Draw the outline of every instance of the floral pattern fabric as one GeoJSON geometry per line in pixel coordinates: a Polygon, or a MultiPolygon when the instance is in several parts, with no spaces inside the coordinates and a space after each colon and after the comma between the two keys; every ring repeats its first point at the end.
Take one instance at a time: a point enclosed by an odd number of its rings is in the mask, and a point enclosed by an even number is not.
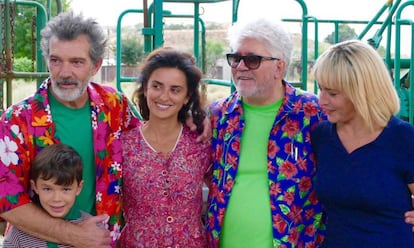
{"type": "Polygon", "coordinates": [[[122,247],[130,248],[147,247],[202,248],[207,246],[205,231],[201,216],[203,203],[202,196],[203,179],[208,178],[211,158],[211,143],[196,143],[196,133],[192,132],[185,126],[174,149],[166,156],[160,152],[155,151],[145,140],[139,128],[123,133],[122,138],[124,163],[123,168],[123,195],[125,220],[127,224],[122,233],[121,241],[122,247]]]}
{"type": "MultiPolygon", "coordinates": [[[[29,193],[29,173],[32,161],[37,153],[43,148],[51,144],[60,142],[55,135],[55,127],[50,109],[48,94],[48,88],[51,80],[47,78],[33,96],[29,97],[18,103],[9,107],[1,117],[0,140],[0,212],[4,212],[30,202],[29,193]]],[[[89,95],[93,135],[93,142],[96,171],[96,208],[97,214],[108,214],[110,217],[108,225],[113,241],[118,240],[123,222],[121,208],[120,190],[122,185],[121,170],[121,149],[120,136],[122,131],[130,129],[138,125],[138,119],[132,114],[127,98],[113,88],[99,85],[95,83],[90,83],[87,90],[89,95]]]]}
{"type": "MultiPolygon", "coordinates": [[[[324,230],[324,216],[322,212],[322,206],[316,198],[313,186],[313,178],[316,170],[314,156],[310,141],[310,131],[321,121],[325,118],[321,111],[316,96],[294,88],[288,82],[284,82],[286,93],[282,105],[275,119],[273,126],[269,135],[267,161],[268,159],[268,174],[270,201],[270,208],[273,226],[273,247],[318,247],[323,240],[324,230]]],[[[236,178],[240,148],[240,142],[245,122],[243,113],[241,96],[235,92],[227,98],[213,103],[211,107],[211,118],[213,129],[212,147],[213,151],[213,174],[212,183],[210,188],[209,201],[206,224],[208,240],[210,247],[219,247],[220,234],[228,203],[231,196],[232,188],[236,178]]]]}

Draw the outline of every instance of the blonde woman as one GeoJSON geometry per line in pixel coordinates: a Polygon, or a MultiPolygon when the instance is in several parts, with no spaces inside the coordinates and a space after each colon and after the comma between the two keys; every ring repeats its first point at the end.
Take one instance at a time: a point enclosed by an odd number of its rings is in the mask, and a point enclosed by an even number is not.
{"type": "Polygon", "coordinates": [[[413,209],[411,195],[414,191],[414,126],[396,117],[399,110],[399,101],[388,70],[379,54],[370,46],[361,41],[351,40],[334,45],[319,57],[312,69],[320,90],[320,104],[328,119],[317,126],[311,136],[317,163],[317,171],[315,185],[317,196],[324,206],[327,216],[327,232],[322,248],[336,247],[400,247],[414,247],[414,234],[410,225],[404,222],[404,213],[413,209]]]}

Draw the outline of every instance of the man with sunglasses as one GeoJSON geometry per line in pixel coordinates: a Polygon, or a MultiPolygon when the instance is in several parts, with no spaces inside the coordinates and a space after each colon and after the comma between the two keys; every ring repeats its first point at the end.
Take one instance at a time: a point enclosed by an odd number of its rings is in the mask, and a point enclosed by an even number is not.
{"type": "Polygon", "coordinates": [[[210,109],[213,129],[213,175],[209,198],[206,225],[210,247],[318,247],[323,238],[324,223],[321,206],[316,198],[312,182],[315,171],[315,162],[309,137],[311,129],[324,118],[315,95],[296,89],[284,79],[291,57],[293,46],[290,36],[279,24],[265,19],[259,19],[245,23],[237,23],[230,29],[229,38],[232,53],[227,54],[227,61],[231,68],[236,91],[227,98],[213,103],[210,109]]]}

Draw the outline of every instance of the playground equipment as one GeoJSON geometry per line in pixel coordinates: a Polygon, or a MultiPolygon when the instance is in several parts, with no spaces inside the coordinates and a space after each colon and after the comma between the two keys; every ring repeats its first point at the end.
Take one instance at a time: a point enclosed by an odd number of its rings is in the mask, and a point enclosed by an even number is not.
{"type": "MultiPolygon", "coordinates": [[[[321,25],[333,25],[334,43],[339,40],[339,27],[344,24],[361,25],[366,26],[356,38],[366,41],[375,48],[384,47],[385,51],[384,61],[389,69],[401,102],[401,110],[398,116],[414,124],[414,71],[412,67],[414,63],[414,25],[412,20],[403,17],[409,8],[414,8],[414,0],[385,0],[384,4],[378,11],[372,19],[362,21],[358,20],[324,20],[310,14],[306,4],[306,0],[290,0],[296,3],[301,12],[301,16],[282,19],[282,21],[289,23],[297,23],[301,25],[301,45],[299,65],[300,71],[299,81],[293,81],[294,86],[317,93],[316,87],[308,90],[308,69],[312,61],[316,59],[320,50],[320,44],[318,32],[321,25]],[[411,51],[407,58],[403,56],[401,50],[402,45],[410,46],[411,51]],[[403,41],[402,34],[408,30],[411,34],[411,38],[403,41]],[[313,51],[309,51],[309,39],[314,41],[313,51]],[[377,29],[372,37],[365,37],[375,28],[377,29]],[[315,34],[312,38],[309,34],[310,30],[315,34]]],[[[146,53],[164,44],[164,32],[163,25],[165,20],[171,18],[191,18],[193,22],[193,52],[199,67],[205,72],[205,36],[206,32],[200,9],[200,4],[213,4],[226,1],[231,1],[232,5],[229,21],[234,22],[238,20],[238,9],[240,2],[244,0],[143,0],[143,9],[128,9],[121,13],[117,23],[117,33],[116,84],[118,89],[122,91],[122,82],[135,82],[137,78],[129,77],[122,77],[121,72],[121,51],[122,23],[124,16],[137,13],[142,19],[136,22],[145,24],[141,31],[144,41],[144,49],[146,53]],[[164,8],[164,3],[177,4],[193,4],[193,13],[176,14],[164,8]]],[[[0,0],[0,31],[1,35],[0,50],[0,86],[6,83],[6,105],[12,104],[11,88],[12,80],[16,78],[23,78],[27,77],[38,78],[38,83],[48,75],[40,53],[39,39],[35,40],[34,52],[37,72],[19,72],[13,71],[12,63],[13,59],[12,46],[15,29],[14,22],[17,17],[14,12],[17,5],[29,5],[36,9],[36,25],[33,25],[33,33],[39,38],[39,32],[51,15],[52,3],[48,0],[46,6],[42,6],[38,2],[32,1],[16,0],[12,2],[8,0],[0,0]]],[[[230,80],[210,79],[203,79],[208,83],[228,86],[232,85],[230,80]]],[[[0,103],[4,101],[3,87],[0,87],[0,103]]],[[[62,11],[60,0],[56,0],[57,12],[62,11]]],[[[0,106],[1,113],[4,106],[0,106]]]]}

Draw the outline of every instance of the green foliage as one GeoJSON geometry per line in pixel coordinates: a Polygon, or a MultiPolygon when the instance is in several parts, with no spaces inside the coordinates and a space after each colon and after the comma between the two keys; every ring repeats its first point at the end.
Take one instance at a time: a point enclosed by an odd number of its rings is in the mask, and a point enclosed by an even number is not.
{"type": "Polygon", "coordinates": [[[206,53],[205,63],[207,72],[207,76],[212,77],[214,77],[216,73],[216,66],[215,64],[218,59],[223,58],[224,58],[224,44],[221,42],[209,40],[207,40],[206,43],[206,53]]]}
{"type": "MultiPolygon", "coordinates": [[[[22,58],[18,58],[14,59],[13,64],[13,71],[20,72],[33,72],[35,67],[36,67],[36,63],[30,59],[26,57],[20,57],[22,58]]],[[[30,77],[23,80],[26,81],[31,81],[30,77]]]]}
{"type": "MultiPolygon", "coordinates": [[[[342,24],[344,25],[339,25],[338,32],[338,42],[341,42],[346,40],[355,39],[357,36],[355,30],[348,25],[346,24],[342,24]]],[[[333,32],[327,36],[324,40],[326,42],[330,44],[332,44],[336,43],[334,40],[334,32],[333,32]]]]}
{"type": "Polygon", "coordinates": [[[173,23],[171,24],[165,24],[164,27],[165,30],[178,30],[193,29],[193,25],[191,24],[186,24],[180,23],[182,24],[173,23]]]}
{"type": "MultiPolygon", "coordinates": [[[[44,28],[42,27],[36,27],[36,8],[31,5],[24,5],[18,4],[13,18],[15,20],[12,24],[14,28],[13,49],[14,58],[21,58],[23,57],[32,58],[32,54],[34,54],[35,48],[36,38],[36,28],[44,28]]],[[[70,2],[67,0],[62,0],[62,6],[63,10],[68,9],[70,2]]],[[[52,8],[51,13],[56,16],[57,10],[56,5],[52,0],[52,8]]],[[[47,0],[36,0],[46,8],[47,0]]]]}
{"type": "Polygon", "coordinates": [[[32,60],[26,57],[20,57],[22,58],[18,58],[14,59],[13,64],[13,69],[14,71],[23,72],[33,72],[34,67],[36,66],[34,61],[33,63],[32,60]]]}
{"type": "Polygon", "coordinates": [[[135,65],[144,57],[144,48],[141,40],[136,39],[138,38],[127,37],[120,42],[122,42],[121,51],[121,61],[128,66],[135,65]]]}

